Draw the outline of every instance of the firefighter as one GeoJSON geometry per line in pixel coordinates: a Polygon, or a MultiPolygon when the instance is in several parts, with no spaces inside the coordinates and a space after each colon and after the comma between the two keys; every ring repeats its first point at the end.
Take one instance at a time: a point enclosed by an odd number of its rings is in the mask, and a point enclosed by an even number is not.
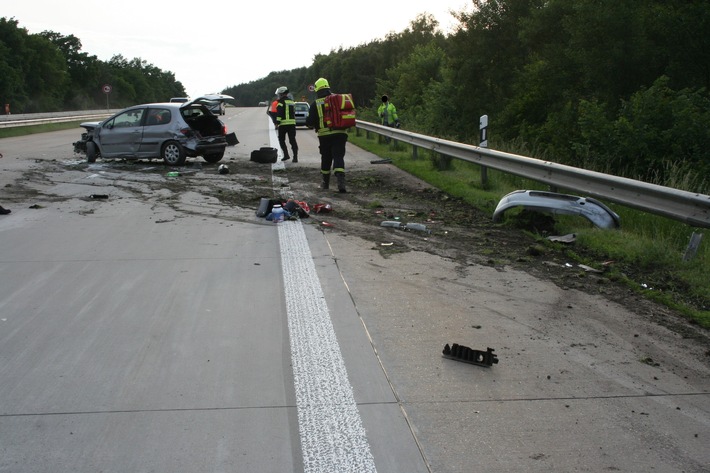
{"type": "Polygon", "coordinates": [[[320,187],[324,189],[329,189],[331,173],[335,174],[339,193],[347,193],[345,182],[345,167],[344,160],[348,136],[346,130],[332,130],[324,125],[324,114],[323,110],[325,97],[331,94],[329,83],[325,78],[319,78],[315,83],[316,100],[311,103],[306,125],[316,131],[319,141],[319,149],[321,156],[321,173],[322,181],[320,187]]]}
{"type": "Polygon", "coordinates": [[[293,163],[298,163],[298,145],[296,139],[296,124],[294,110],[294,102],[287,87],[283,86],[275,90],[279,98],[277,106],[277,111],[276,126],[278,133],[278,141],[284,155],[281,161],[288,161],[290,158],[286,143],[286,136],[288,136],[293,154],[293,163]]]}

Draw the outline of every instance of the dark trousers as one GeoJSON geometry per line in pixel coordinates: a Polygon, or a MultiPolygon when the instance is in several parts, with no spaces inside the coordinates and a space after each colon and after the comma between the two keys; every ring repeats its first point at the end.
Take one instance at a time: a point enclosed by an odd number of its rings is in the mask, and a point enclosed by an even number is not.
{"type": "Polygon", "coordinates": [[[330,135],[319,136],[319,149],[321,157],[321,174],[330,174],[331,168],[335,172],[344,172],[345,168],[344,159],[346,147],[346,143],[348,138],[346,133],[335,133],[330,135]]]}
{"type": "Polygon", "coordinates": [[[289,157],[286,142],[286,137],[287,135],[290,143],[294,158],[298,158],[298,147],[296,139],[296,125],[280,125],[278,128],[278,140],[280,147],[284,154],[284,157],[289,157]]]}

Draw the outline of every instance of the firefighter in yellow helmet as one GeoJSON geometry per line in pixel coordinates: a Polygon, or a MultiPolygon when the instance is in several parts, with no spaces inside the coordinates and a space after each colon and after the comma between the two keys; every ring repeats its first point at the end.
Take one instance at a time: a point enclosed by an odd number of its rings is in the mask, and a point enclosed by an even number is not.
{"type": "Polygon", "coordinates": [[[320,187],[324,189],[329,189],[331,173],[335,174],[339,192],[343,193],[347,192],[345,182],[345,167],[344,160],[348,136],[346,130],[332,130],[325,126],[323,109],[326,96],[331,94],[330,86],[326,78],[319,78],[315,83],[316,100],[311,103],[306,125],[316,131],[319,141],[319,149],[321,157],[321,173],[322,181],[320,187]]]}

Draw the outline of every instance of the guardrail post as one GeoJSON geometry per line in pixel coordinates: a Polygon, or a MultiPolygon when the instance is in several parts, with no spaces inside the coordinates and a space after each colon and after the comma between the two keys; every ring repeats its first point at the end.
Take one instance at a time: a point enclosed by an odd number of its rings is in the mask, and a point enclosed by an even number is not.
{"type": "Polygon", "coordinates": [[[683,256],[683,261],[688,261],[694,258],[699,248],[703,235],[704,234],[694,232],[691,236],[690,241],[683,256]]]}
{"type": "Polygon", "coordinates": [[[412,148],[412,158],[413,160],[417,160],[418,158],[418,147],[413,145],[412,148]]]}

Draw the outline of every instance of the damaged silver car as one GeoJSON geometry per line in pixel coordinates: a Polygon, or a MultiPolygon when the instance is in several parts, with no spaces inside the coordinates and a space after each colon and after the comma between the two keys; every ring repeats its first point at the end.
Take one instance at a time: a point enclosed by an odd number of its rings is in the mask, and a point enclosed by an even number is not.
{"type": "Polygon", "coordinates": [[[505,211],[514,207],[520,207],[545,213],[556,214],[576,215],[584,217],[600,228],[607,229],[619,228],[620,224],[620,217],[604,204],[595,199],[557,193],[531,190],[517,190],[506,195],[499,202],[493,214],[493,222],[501,222],[505,211]]]}
{"type": "Polygon", "coordinates": [[[97,158],[114,159],[162,159],[166,164],[174,166],[184,165],[187,157],[195,157],[200,156],[209,163],[217,163],[223,158],[227,146],[239,144],[235,133],[227,133],[227,127],[209,110],[202,99],[184,103],[157,103],[138,105],[128,108],[101,122],[84,122],[79,125],[86,130],[81,136],[81,140],[73,143],[75,153],[85,153],[88,162],[95,162],[97,158]]]}

